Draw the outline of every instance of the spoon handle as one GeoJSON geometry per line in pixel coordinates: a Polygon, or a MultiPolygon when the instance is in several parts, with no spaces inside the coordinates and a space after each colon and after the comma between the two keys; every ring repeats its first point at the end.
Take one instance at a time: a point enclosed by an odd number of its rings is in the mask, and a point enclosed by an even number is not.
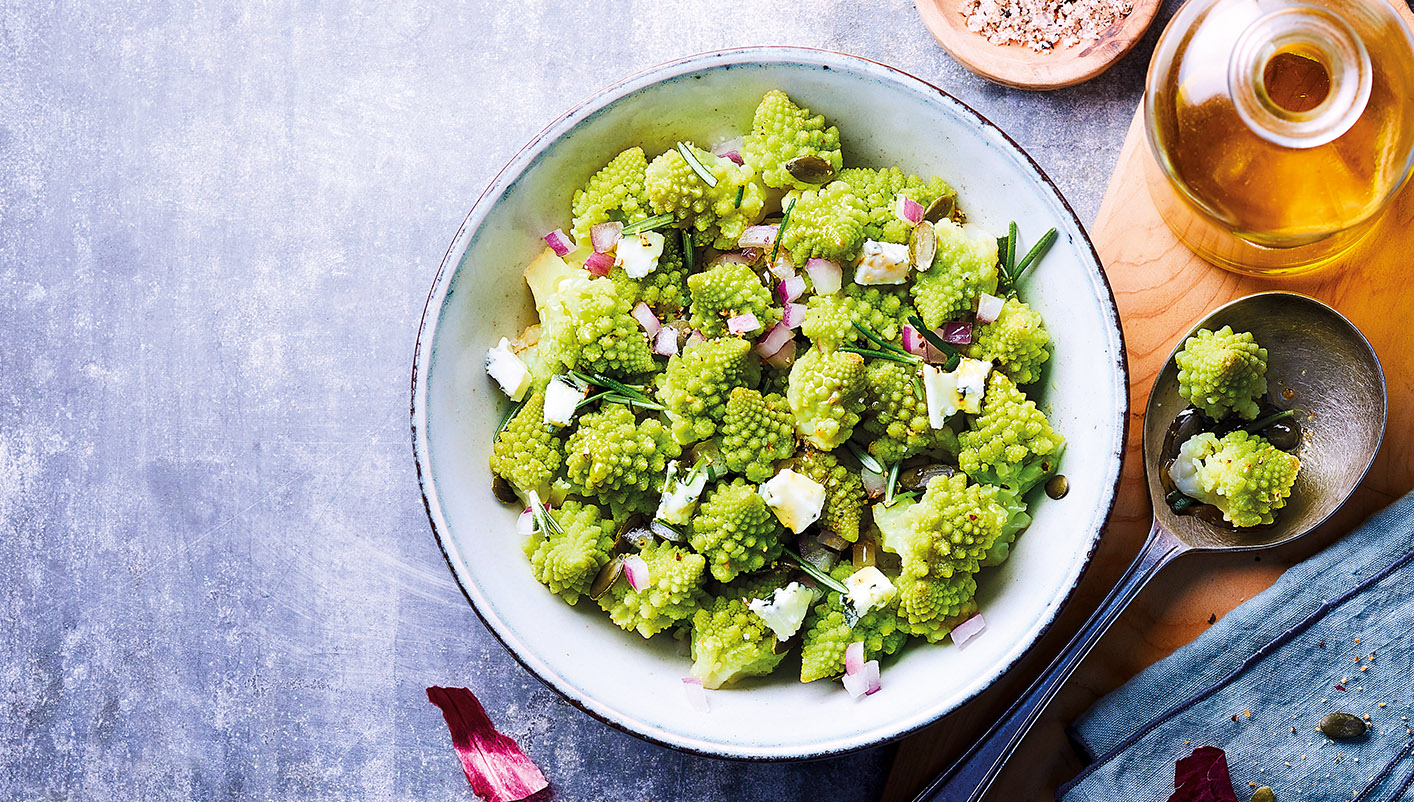
{"type": "Polygon", "coordinates": [[[1004,764],[1059,690],[1113,622],[1161,567],[1188,548],[1156,521],[1141,552],[1092,616],[1087,620],[1052,662],[990,730],[916,798],[914,802],[979,802],[995,780],[1004,764]]]}

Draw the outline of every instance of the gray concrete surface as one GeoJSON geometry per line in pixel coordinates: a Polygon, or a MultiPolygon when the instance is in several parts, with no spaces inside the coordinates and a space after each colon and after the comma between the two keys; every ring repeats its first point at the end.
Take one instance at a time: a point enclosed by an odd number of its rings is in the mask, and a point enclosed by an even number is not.
{"type": "Polygon", "coordinates": [[[608,82],[666,59],[723,46],[790,42],[856,53],[907,69],[948,89],[1001,125],[1041,162],[1087,221],[1093,217],[1137,97],[1153,37],[1108,75],[1076,89],[1033,95],[990,86],[964,72],[936,47],[906,0],[556,3],[414,0],[386,5],[317,0],[247,2],[0,2],[0,690],[0,799],[460,800],[472,798],[425,685],[467,684],[550,777],[561,800],[865,800],[878,797],[893,751],[887,748],[814,764],[750,765],[685,756],[617,732],[576,711],[520,668],[480,624],[453,582],[424,520],[408,441],[407,386],[417,322],[436,266],[469,204],[512,153],[561,111],[608,82]]]}

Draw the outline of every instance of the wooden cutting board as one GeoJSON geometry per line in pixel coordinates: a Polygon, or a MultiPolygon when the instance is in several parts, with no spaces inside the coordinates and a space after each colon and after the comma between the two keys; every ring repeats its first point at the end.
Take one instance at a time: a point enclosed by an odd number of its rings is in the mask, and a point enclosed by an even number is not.
{"type": "MultiPolygon", "coordinates": [[[[1368,477],[1346,507],[1321,530],[1297,543],[1262,556],[1194,555],[1180,559],[1151,584],[1102,641],[1021,748],[989,799],[1052,800],[1056,786],[1083,768],[1063,733],[1063,727],[1097,699],[1152,663],[1194,639],[1225,613],[1270,585],[1285,568],[1313,554],[1372,513],[1414,487],[1414,270],[1414,180],[1408,184],[1378,227],[1344,263],[1310,277],[1267,279],[1241,276],[1215,268],[1192,255],[1170,232],[1150,200],[1144,173],[1151,157],[1136,113],[1091,234],[1120,308],[1131,373],[1131,425],[1119,499],[1095,560],[1073,602],[1038,648],[1009,677],[955,714],[901,742],[882,802],[907,802],[974,739],[1052,657],[1113,584],[1140,547],[1149,529],[1150,511],[1140,458],[1141,418],[1154,377],[1180,336],[1213,308],[1238,297],[1275,288],[1301,292],[1323,300],[1348,317],[1371,340],[1387,374],[1389,415],[1384,445],[1368,477]]],[[[1395,2],[1414,27],[1414,14],[1399,0],[1395,2]]]]}

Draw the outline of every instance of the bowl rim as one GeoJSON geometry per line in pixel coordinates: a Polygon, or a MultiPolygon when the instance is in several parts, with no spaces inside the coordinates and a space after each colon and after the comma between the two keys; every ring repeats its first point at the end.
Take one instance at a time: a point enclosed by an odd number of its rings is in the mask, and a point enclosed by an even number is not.
{"type": "Polygon", "coordinates": [[[1088,572],[1116,506],[1130,431],[1130,377],[1125,338],[1113,290],[1088,231],[1064,195],[1031,155],[995,123],[949,92],[906,71],[869,58],[828,49],[789,45],[758,45],[708,50],[656,64],[613,82],[580,101],[548,123],[498,170],[461,222],[436,271],[418,327],[410,380],[410,434],[418,484],[428,522],[453,579],[484,626],[523,669],[579,710],[614,729],[663,747],[690,754],[746,762],[775,763],[836,757],[892,743],[932,725],[976,699],[1034,652],[1070,604],[1088,572]],[[1104,511],[1074,580],[1056,602],[1052,613],[1032,638],[1010,661],[996,669],[992,679],[960,699],[955,706],[934,718],[864,742],[791,754],[757,754],[706,749],[643,732],[594,709],[541,673],[502,632],[500,620],[493,622],[476,602],[453,561],[442,531],[446,523],[435,490],[430,464],[430,450],[426,432],[428,370],[432,344],[450,283],[472,232],[481,225],[493,205],[547,142],[553,141],[552,133],[573,117],[592,114],[625,94],[622,90],[661,73],[665,78],[696,62],[723,62],[728,63],[793,63],[851,70],[861,64],[884,71],[892,80],[915,84],[970,115],[979,127],[997,135],[1034,172],[1072,221],[1089,253],[1099,284],[1106,292],[1098,298],[1109,319],[1117,347],[1114,363],[1119,373],[1119,433],[1111,453],[1116,466],[1112,483],[1101,491],[1104,511]],[[799,54],[799,60],[755,57],[799,54]]]}

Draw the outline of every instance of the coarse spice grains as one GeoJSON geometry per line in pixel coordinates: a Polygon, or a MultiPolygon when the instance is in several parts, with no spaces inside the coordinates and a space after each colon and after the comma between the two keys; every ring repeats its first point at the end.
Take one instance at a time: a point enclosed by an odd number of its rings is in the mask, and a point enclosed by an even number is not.
{"type": "Polygon", "coordinates": [[[960,9],[968,29],[984,35],[990,43],[997,45],[1020,44],[1039,52],[1071,47],[1097,39],[1111,26],[1129,15],[1133,8],[1133,0],[966,0],[960,9]]]}

